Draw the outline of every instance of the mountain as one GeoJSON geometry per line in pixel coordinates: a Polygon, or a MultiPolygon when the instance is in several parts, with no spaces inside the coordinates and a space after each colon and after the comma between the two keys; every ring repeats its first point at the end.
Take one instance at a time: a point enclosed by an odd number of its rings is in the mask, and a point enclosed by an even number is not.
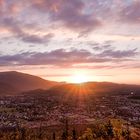
{"type": "Polygon", "coordinates": [[[119,84],[108,82],[88,82],[80,84],[62,83],[51,81],[46,80],[39,77],[27,74],[14,71],[10,71],[8,72],[0,72],[0,94],[8,94],[20,92],[24,92],[36,94],[37,93],[46,93],[62,95],[66,94],[73,94],[74,96],[78,94],[94,94],[98,95],[107,94],[122,94],[134,92],[135,93],[140,93],[140,86],[136,85],[119,84]],[[36,90],[38,89],[43,89],[41,90],[36,90]]]}
{"type": "Polygon", "coordinates": [[[27,74],[14,71],[11,71],[7,72],[0,72],[0,94],[11,93],[21,92],[30,90],[41,89],[47,89],[54,86],[58,84],[57,82],[56,82],[45,80],[39,77],[27,74]]]}
{"type": "Polygon", "coordinates": [[[112,94],[128,94],[132,92],[137,93],[135,94],[140,94],[140,86],[138,85],[134,85],[120,84],[108,82],[86,82],[88,83],[76,84],[68,84],[58,85],[53,87],[46,91],[50,93],[54,93],[69,94],[75,95],[84,94],[93,94],[97,95],[112,94]]]}

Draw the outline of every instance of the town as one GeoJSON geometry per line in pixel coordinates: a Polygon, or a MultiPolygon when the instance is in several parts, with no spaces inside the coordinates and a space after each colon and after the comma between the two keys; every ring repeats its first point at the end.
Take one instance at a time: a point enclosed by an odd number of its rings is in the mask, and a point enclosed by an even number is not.
{"type": "Polygon", "coordinates": [[[25,94],[26,95],[8,96],[1,96],[0,99],[0,128],[15,127],[19,125],[23,127],[39,127],[40,125],[47,126],[51,126],[62,125],[63,120],[66,116],[70,121],[68,122],[71,124],[89,124],[93,123],[98,120],[104,120],[107,118],[122,119],[134,126],[140,124],[140,107],[139,109],[140,100],[136,100],[129,98],[134,95],[129,94],[119,95],[121,94],[111,95],[101,96],[89,95],[86,97],[79,98],[75,99],[73,99],[77,97],[70,97],[67,99],[63,99],[62,96],[55,94],[54,95],[46,94],[27,95],[25,94]]]}

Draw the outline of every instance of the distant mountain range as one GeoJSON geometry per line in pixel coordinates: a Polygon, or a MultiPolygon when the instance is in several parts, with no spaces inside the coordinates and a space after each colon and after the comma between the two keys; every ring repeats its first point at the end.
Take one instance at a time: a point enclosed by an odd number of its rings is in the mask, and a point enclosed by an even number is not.
{"type": "Polygon", "coordinates": [[[50,81],[43,79],[39,77],[27,74],[14,71],[11,71],[7,72],[0,72],[0,94],[7,94],[20,92],[32,90],[39,89],[47,89],[54,86],[58,84],[58,82],[50,81]]]}
{"type": "Polygon", "coordinates": [[[80,84],[61,83],[57,82],[51,81],[46,80],[39,77],[27,74],[14,71],[9,71],[11,72],[0,72],[0,94],[4,94],[23,93],[33,93],[31,94],[42,93],[67,94],[69,93],[74,95],[87,93],[98,94],[103,94],[107,93],[112,94],[122,94],[134,92],[135,93],[140,93],[140,86],[136,85],[119,84],[108,82],[88,82],[80,84]],[[39,89],[41,90],[36,90],[39,89]]]}

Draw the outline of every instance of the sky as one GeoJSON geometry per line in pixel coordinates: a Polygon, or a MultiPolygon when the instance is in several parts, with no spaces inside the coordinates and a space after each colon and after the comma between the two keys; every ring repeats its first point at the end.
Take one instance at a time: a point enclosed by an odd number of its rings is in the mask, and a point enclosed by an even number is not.
{"type": "Polygon", "coordinates": [[[140,84],[140,0],[0,0],[0,71],[18,71],[36,75],[49,80],[72,82],[72,76],[80,74],[85,75],[88,81],[107,81],[132,84],[140,84]]]}

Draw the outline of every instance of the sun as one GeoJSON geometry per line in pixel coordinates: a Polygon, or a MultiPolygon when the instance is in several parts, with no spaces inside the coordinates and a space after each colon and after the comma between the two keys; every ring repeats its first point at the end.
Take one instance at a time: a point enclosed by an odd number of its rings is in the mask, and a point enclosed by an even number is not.
{"type": "Polygon", "coordinates": [[[80,83],[78,84],[83,83],[88,81],[88,77],[84,74],[80,73],[82,74],[76,74],[72,76],[72,80],[70,80],[74,83],[80,83]]]}

